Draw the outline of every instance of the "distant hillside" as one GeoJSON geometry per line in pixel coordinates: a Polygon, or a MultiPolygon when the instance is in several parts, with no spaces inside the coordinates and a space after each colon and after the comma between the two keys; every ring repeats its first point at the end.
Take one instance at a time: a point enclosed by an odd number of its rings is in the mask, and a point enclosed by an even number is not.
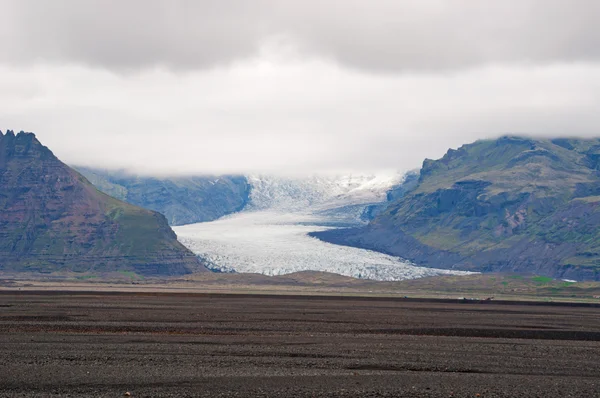
{"type": "Polygon", "coordinates": [[[74,167],[100,190],[112,196],[132,204],[160,212],[165,215],[172,226],[176,226],[216,220],[226,215],[242,211],[275,210],[295,211],[309,208],[336,219],[336,224],[345,225],[361,223],[370,219],[387,206],[386,195],[392,195],[403,177],[400,173],[385,175],[365,175],[286,177],[271,175],[226,175],[222,176],[158,177],[133,175],[125,172],[96,169],[85,167],[74,167]]]}
{"type": "Polygon", "coordinates": [[[479,141],[448,152],[441,160],[425,160],[416,186],[378,215],[367,227],[319,232],[313,235],[330,242],[371,249],[403,257],[420,265],[442,268],[492,272],[519,272],[581,280],[600,280],[600,140],[557,139],[553,140],[538,140],[515,137],[504,137],[499,139],[479,141]]]}
{"type": "Polygon", "coordinates": [[[95,272],[133,272],[143,275],[177,275],[206,270],[192,253],[177,241],[176,236],[163,216],[155,212],[121,202],[99,191],[81,175],[58,160],[50,150],[42,145],[33,134],[21,132],[15,136],[11,130],[5,135],[0,132],[0,270],[7,272],[95,272]]]}
{"type": "Polygon", "coordinates": [[[105,193],[132,204],[156,211],[166,216],[170,225],[181,225],[215,220],[225,215],[240,211],[248,201],[250,187],[245,177],[241,176],[201,176],[162,178],[138,176],[123,172],[95,169],[84,167],[75,168],[98,188],[105,193]]]}

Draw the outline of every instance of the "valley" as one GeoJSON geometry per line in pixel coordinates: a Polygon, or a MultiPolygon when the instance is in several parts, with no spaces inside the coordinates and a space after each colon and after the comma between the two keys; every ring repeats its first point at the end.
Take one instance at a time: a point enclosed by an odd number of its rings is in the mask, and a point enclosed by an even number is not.
{"type": "Polygon", "coordinates": [[[308,270],[330,272],[351,277],[387,281],[410,279],[428,276],[455,274],[467,274],[467,272],[436,269],[416,266],[400,258],[369,250],[332,244],[307,236],[310,232],[327,230],[336,227],[324,226],[333,218],[306,213],[288,213],[264,210],[235,214],[216,221],[174,227],[178,240],[195,253],[208,261],[208,267],[219,272],[259,273],[267,275],[279,275],[308,270]]]}
{"type": "Polygon", "coordinates": [[[387,281],[403,280],[435,275],[462,274],[466,272],[419,267],[401,258],[363,249],[332,244],[310,237],[308,233],[346,226],[356,226],[366,224],[364,208],[385,205],[388,191],[401,183],[403,176],[399,174],[326,177],[286,178],[267,176],[256,176],[247,178],[251,186],[249,203],[244,211],[214,221],[173,227],[180,242],[207,261],[210,269],[220,272],[260,273],[267,275],[279,275],[308,270],[330,272],[351,277],[387,281]]]}
{"type": "Polygon", "coordinates": [[[153,176],[79,167],[81,174],[61,162],[31,134],[8,132],[0,137],[2,185],[7,194],[0,197],[4,210],[0,221],[5,227],[0,271],[54,276],[61,278],[100,278],[109,279],[157,277],[191,274],[208,270],[224,273],[252,273],[273,276],[305,271],[327,272],[355,278],[382,281],[399,281],[430,276],[496,272],[535,275],[570,281],[599,280],[597,227],[599,212],[598,140],[567,139],[541,140],[509,136],[467,144],[437,160],[425,160],[420,170],[406,173],[384,171],[371,174],[255,175],[219,175],[153,176]]]}

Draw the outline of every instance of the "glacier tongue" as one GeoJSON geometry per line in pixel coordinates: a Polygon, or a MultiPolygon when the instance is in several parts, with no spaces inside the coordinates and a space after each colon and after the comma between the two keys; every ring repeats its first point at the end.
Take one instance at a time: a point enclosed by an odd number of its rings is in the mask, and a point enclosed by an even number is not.
{"type": "Polygon", "coordinates": [[[180,241],[194,252],[208,260],[214,270],[226,272],[247,272],[277,275],[306,270],[323,271],[360,278],[380,280],[399,280],[444,274],[466,274],[461,272],[419,267],[399,258],[367,250],[330,244],[308,236],[309,232],[326,230],[340,221],[355,223],[360,223],[360,214],[366,205],[384,202],[388,190],[402,182],[403,176],[397,172],[384,175],[358,175],[331,177],[287,178],[271,176],[252,176],[247,177],[252,187],[249,204],[244,211],[210,222],[174,227],[180,241]]]}

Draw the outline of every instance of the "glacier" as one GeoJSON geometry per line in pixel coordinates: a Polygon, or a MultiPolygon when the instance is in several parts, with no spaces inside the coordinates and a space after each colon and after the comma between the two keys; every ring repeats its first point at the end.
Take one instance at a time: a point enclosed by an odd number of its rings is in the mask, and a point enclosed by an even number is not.
{"type": "Polygon", "coordinates": [[[274,176],[248,176],[251,185],[250,200],[244,211],[214,221],[173,227],[180,242],[207,261],[211,269],[222,272],[259,273],[269,275],[278,275],[307,270],[330,272],[352,277],[377,280],[393,281],[445,274],[469,274],[465,272],[420,267],[400,258],[368,250],[331,244],[309,236],[308,232],[321,231],[342,226],[359,225],[365,222],[360,215],[366,206],[385,202],[387,192],[402,182],[404,174],[395,173],[373,175],[317,176],[302,178],[290,178],[274,176]]]}

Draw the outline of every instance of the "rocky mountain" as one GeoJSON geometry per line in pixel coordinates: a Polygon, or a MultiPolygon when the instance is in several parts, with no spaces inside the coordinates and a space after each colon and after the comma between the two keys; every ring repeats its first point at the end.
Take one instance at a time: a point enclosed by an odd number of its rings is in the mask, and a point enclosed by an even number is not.
{"type": "Polygon", "coordinates": [[[440,160],[425,160],[416,185],[392,203],[365,227],[329,230],[311,234],[325,241],[375,250],[402,257],[424,266],[461,270],[530,273],[577,280],[600,280],[600,140],[563,139],[539,140],[516,137],[504,137],[499,139],[479,141],[448,152],[440,160]]]}
{"type": "Polygon", "coordinates": [[[371,204],[363,208],[360,218],[363,221],[371,221],[388,207],[390,203],[400,199],[409,192],[413,190],[418,183],[419,177],[419,170],[411,170],[402,176],[401,180],[397,181],[395,185],[392,185],[386,193],[386,200],[378,203],[371,204]]]}
{"type": "Polygon", "coordinates": [[[85,167],[74,167],[100,190],[114,197],[132,204],[156,211],[166,216],[170,225],[181,225],[215,220],[225,215],[239,211],[244,208],[249,198],[250,186],[245,176],[200,176],[160,178],[156,177],[135,175],[121,171],[102,170],[85,167]]]}
{"type": "Polygon", "coordinates": [[[53,272],[74,272],[89,273],[132,272],[142,275],[174,275],[206,270],[196,257],[179,242],[165,219],[161,214],[122,202],[99,191],[81,175],[63,163],[31,133],[7,131],[6,135],[0,132],[0,271],[48,273],[53,272]]]}

